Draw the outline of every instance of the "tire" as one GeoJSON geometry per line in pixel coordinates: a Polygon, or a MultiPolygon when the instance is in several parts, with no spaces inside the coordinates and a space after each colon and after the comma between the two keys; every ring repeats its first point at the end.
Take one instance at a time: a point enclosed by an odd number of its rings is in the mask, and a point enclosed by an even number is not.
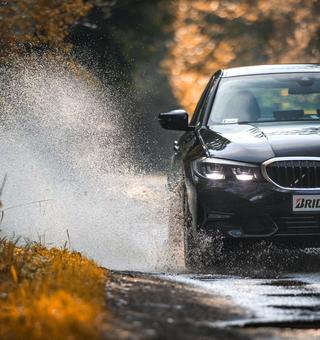
{"type": "Polygon", "coordinates": [[[195,256],[196,253],[195,248],[194,235],[192,231],[192,221],[187,200],[186,188],[183,180],[181,179],[169,188],[170,203],[169,210],[169,221],[168,244],[168,254],[167,262],[170,268],[177,270],[185,270],[185,268],[192,270],[197,269],[202,266],[199,262],[199,256],[195,256]]]}
{"type": "Polygon", "coordinates": [[[223,258],[224,239],[221,233],[217,232],[209,235],[204,231],[197,231],[192,224],[192,218],[188,203],[186,188],[184,184],[182,189],[183,205],[184,213],[183,211],[184,221],[183,229],[184,239],[184,251],[185,267],[188,269],[196,272],[200,270],[207,269],[220,262],[223,258]]]}
{"type": "Polygon", "coordinates": [[[189,207],[187,196],[186,186],[183,179],[171,186],[169,193],[170,195],[169,220],[168,255],[167,262],[170,268],[177,270],[182,270],[186,268],[191,271],[197,272],[210,266],[218,256],[216,254],[221,251],[221,243],[219,237],[214,237],[210,236],[204,232],[200,232],[194,229],[192,217],[189,207]]]}
{"type": "Polygon", "coordinates": [[[191,213],[189,207],[186,189],[185,185],[183,185],[182,190],[183,213],[184,221],[183,227],[184,245],[184,257],[185,267],[190,270],[197,272],[211,265],[211,258],[210,253],[213,246],[212,239],[208,235],[203,232],[196,231],[193,225],[191,213]]]}
{"type": "Polygon", "coordinates": [[[197,270],[202,267],[202,263],[201,258],[197,256],[196,246],[197,248],[196,242],[196,238],[192,229],[192,220],[187,198],[186,188],[183,185],[182,192],[183,216],[183,228],[184,250],[184,260],[186,268],[192,270],[197,270]]]}

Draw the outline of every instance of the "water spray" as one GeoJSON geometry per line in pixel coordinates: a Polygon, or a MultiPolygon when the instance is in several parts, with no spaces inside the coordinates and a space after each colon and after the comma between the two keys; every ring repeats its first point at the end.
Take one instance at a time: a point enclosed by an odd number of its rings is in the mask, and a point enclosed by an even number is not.
{"type": "Polygon", "coordinates": [[[34,240],[40,235],[45,238],[48,246],[62,246],[66,240],[66,229],[72,238],[72,248],[82,252],[105,266],[118,269],[151,270],[162,270],[167,237],[165,176],[138,173],[129,156],[133,141],[122,130],[119,118],[127,114],[123,104],[118,102],[107,84],[96,78],[91,71],[75,62],[54,56],[29,57],[15,61],[0,70],[1,85],[0,138],[1,177],[6,172],[11,180],[6,183],[5,199],[7,208],[3,210],[2,231],[8,235],[17,235],[34,240]]]}

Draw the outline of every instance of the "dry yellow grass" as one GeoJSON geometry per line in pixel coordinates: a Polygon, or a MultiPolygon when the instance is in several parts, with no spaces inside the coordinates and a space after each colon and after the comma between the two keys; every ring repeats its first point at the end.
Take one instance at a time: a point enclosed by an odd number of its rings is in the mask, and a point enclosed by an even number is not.
{"type": "Polygon", "coordinates": [[[33,244],[26,247],[19,247],[12,242],[5,240],[0,240],[0,339],[99,339],[106,330],[108,316],[105,311],[105,285],[107,273],[104,269],[100,268],[92,261],[85,258],[79,253],[71,252],[66,249],[49,249],[37,244],[33,244]]]}

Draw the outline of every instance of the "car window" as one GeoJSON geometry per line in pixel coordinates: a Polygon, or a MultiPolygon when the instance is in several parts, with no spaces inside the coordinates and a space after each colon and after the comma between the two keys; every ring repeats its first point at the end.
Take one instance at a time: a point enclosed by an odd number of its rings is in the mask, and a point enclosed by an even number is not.
{"type": "Polygon", "coordinates": [[[197,105],[192,118],[191,121],[191,125],[193,126],[197,125],[198,122],[200,122],[204,114],[204,109],[206,106],[209,94],[212,87],[213,81],[214,81],[214,77],[212,77],[209,81],[204,90],[197,105]]]}
{"type": "Polygon", "coordinates": [[[249,122],[278,121],[320,120],[320,73],[294,73],[289,74],[274,74],[225,78],[221,80],[210,115],[208,125],[219,124],[233,124],[249,122]]]}

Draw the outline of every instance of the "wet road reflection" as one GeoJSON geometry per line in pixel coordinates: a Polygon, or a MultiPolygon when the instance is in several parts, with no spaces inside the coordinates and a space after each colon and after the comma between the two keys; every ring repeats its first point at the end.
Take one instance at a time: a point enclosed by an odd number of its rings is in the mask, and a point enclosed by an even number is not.
{"type": "Polygon", "coordinates": [[[240,307],[245,311],[243,318],[236,320],[220,322],[221,321],[213,321],[211,325],[215,327],[246,326],[269,326],[284,327],[317,328],[320,326],[320,273],[302,274],[298,273],[281,277],[274,279],[264,279],[212,274],[185,274],[169,276],[165,278],[203,289],[211,294],[225,297],[231,300],[233,304],[240,307]]]}

